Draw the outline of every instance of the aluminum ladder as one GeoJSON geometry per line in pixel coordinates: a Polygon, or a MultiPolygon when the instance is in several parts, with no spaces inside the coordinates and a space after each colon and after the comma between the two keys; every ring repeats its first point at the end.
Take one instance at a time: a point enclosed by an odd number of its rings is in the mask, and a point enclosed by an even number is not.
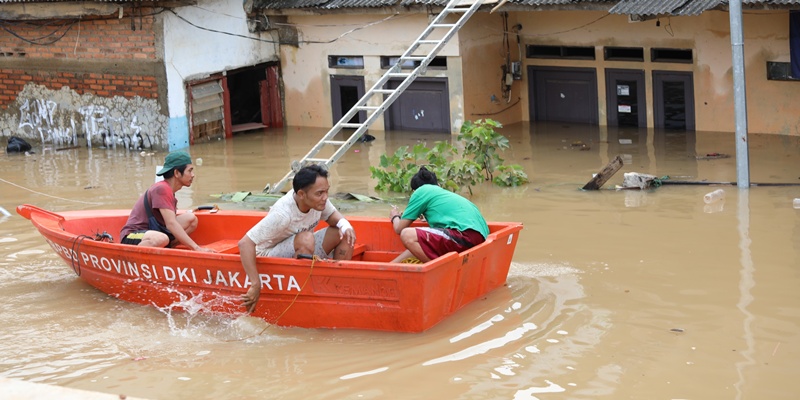
{"type": "Polygon", "coordinates": [[[322,138],[302,159],[293,161],[289,172],[274,186],[267,185],[263,191],[276,194],[295,174],[301,168],[309,164],[319,164],[327,169],[347,152],[347,151],[390,106],[418,76],[425,73],[429,64],[445,45],[477,10],[482,4],[484,0],[451,0],[409,48],[400,56],[398,60],[322,138]],[[327,145],[337,147],[329,158],[320,158],[315,156],[327,145]],[[334,140],[335,136],[344,128],[356,130],[345,140],[334,140]],[[362,110],[368,114],[364,122],[356,123],[348,122],[362,110]],[[396,89],[384,88],[390,79],[404,78],[402,82],[396,89]],[[371,106],[367,104],[374,95],[383,95],[384,99],[379,106],[371,106]],[[412,72],[402,72],[402,65],[411,61],[417,65],[412,72]],[[445,19],[451,14],[461,14],[456,23],[444,23],[445,19]],[[448,31],[439,39],[429,39],[432,33],[440,33],[444,28],[448,31]],[[415,55],[424,51],[425,47],[429,49],[426,55],[415,55]]]}

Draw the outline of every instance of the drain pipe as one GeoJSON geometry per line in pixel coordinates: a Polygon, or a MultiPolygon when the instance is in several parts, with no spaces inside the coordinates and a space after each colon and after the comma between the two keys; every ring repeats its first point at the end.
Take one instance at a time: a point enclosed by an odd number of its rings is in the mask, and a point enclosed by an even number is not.
{"type": "Polygon", "coordinates": [[[730,33],[731,37],[734,95],[736,131],[736,154],[737,176],[737,186],[741,189],[750,187],[749,164],[749,148],[747,126],[747,114],[744,65],[742,17],[742,0],[729,0],[730,33]]]}

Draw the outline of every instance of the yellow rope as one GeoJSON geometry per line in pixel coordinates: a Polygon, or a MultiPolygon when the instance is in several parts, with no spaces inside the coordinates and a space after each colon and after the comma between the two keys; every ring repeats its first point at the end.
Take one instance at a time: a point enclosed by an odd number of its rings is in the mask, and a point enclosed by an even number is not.
{"type": "MultiPolygon", "coordinates": [[[[319,258],[315,254],[312,258],[309,274],[304,282],[301,286],[299,291],[296,294],[291,302],[286,308],[272,323],[273,325],[277,324],[278,320],[285,315],[295,302],[312,276],[313,268],[315,263],[319,258]]],[[[225,342],[241,341],[249,339],[261,335],[271,326],[268,321],[268,325],[262,329],[262,331],[257,334],[253,335],[243,338],[227,341],[225,342]]]]}
{"type": "Polygon", "coordinates": [[[418,259],[414,257],[410,257],[401,261],[401,263],[410,264],[422,264],[421,260],[418,259]]]}

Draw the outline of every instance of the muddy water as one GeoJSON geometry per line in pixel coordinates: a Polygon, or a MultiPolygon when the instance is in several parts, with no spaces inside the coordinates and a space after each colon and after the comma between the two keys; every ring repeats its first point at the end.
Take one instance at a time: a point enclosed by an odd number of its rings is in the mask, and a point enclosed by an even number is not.
{"type": "MultiPolygon", "coordinates": [[[[522,221],[524,225],[507,284],[426,332],[409,334],[268,327],[250,317],[233,320],[130,304],[109,297],[80,281],[14,208],[23,202],[54,210],[128,208],[149,185],[164,155],[101,149],[38,150],[36,155],[0,155],[0,205],[13,215],[0,218],[0,298],[4,304],[0,329],[0,374],[5,377],[152,399],[374,398],[509,399],[793,399],[800,390],[800,332],[800,224],[791,200],[800,196],[799,186],[764,186],[743,190],[724,185],[725,202],[706,206],[702,195],[718,187],[673,184],[645,191],[577,190],[617,154],[627,162],[604,188],[620,184],[624,172],[648,173],[677,180],[736,181],[734,135],[713,133],[691,134],[632,130],[608,131],[599,128],[557,125],[514,125],[501,130],[513,145],[504,155],[508,163],[520,163],[533,180],[528,186],[506,189],[484,185],[474,188],[472,199],[490,220],[522,221]],[[729,154],[730,158],[696,159],[710,153],[729,154]]],[[[211,195],[245,190],[256,192],[283,176],[291,159],[301,158],[323,131],[293,128],[240,135],[231,140],[199,144],[190,149],[193,157],[202,159],[194,185],[179,192],[179,208],[217,203],[222,208],[260,208],[258,203],[227,203],[211,195]]],[[[449,136],[405,132],[375,133],[377,141],[356,145],[332,170],[333,190],[386,196],[375,191],[367,168],[400,145],[441,140],[449,136]]],[[[751,135],[751,181],[758,183],[800,183],[800,139],[793,137],[751,135]]],[[[388,203],[344,205],[346,214],[388,216],[388,203]]]]}

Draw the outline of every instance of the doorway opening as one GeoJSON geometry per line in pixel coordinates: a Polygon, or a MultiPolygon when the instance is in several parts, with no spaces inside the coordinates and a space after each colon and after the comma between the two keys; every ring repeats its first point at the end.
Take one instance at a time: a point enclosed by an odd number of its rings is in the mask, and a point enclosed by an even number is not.
{"type": "Polygon", "coordinates": [[[229,101],[229,109],[232,133],[265,128],[282,126],[282,108],[279,90],[277,64],[261,64],[256,66],[229,72],[226,77],[229,101]]]}
{"type": "MultiPolygon", "coordinates": [[[[331,83],[331,97],[333,124],[336,124],[361,98],[365,93],[364,76],[331,75],[330,79],[331,83]]],[[[352,117],[348,123],[361,123],[366,121],[366,111],[360,111],[352,117]]]]}
{"type": "Polygon", "coordinates": [[[263,67],[238,71],[228,74],[228,86],[230,97],[231,120],[233,132],[255,129],[260,129],[266,127],[262,122],[261,108],[260,103],[259,82],[266,78],[263,67]]]}
{"type": "Polygon", "coordinates": [[[653,71],[654,122],[656,128],[691,131],[695,130],[695,113],[692,72],[662,71],[653,71]]]}

